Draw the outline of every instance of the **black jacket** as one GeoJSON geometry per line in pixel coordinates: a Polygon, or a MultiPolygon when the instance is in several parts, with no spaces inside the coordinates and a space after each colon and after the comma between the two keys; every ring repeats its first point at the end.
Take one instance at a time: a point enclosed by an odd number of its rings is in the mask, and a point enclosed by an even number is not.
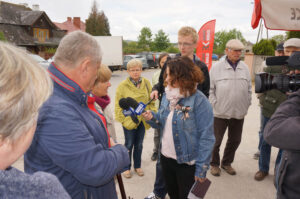
{"type": "MultiPolygon", "coordinates": [[[[198,84],[197,89],[203,92],[203,93],[207,98],[209,97],[210,81],[208,69],[205,63],[203,62],[194,54],[194,60],[193,60],[196,65],[199,66],[203,73],[205,78],[203,83],[202,84],[198,84]]],[[[167,63],[167,61],[162,68],[159,78],[159,82],[155,85],[154,85],[152,90],[157,90],[159,94],[159,99],[160,101],[164,92],[164,87],[163,85],[164,81],[163,76],[166,69],[167,63]]],[[[182,56],[181,55],[181,54],[177,54],[176,57],[182,56]]]]}
{"type": "Polygon", "coordinates": [[[278,199],[293,199],[300,198],[300,89],[289,97],[290,98],[281,104],[268,122],[265,128],[264,133],[264,137],[267,143],[278,148],[283,149],[282,159],[276,171],[276,185],[277,189],[278,199]]]}

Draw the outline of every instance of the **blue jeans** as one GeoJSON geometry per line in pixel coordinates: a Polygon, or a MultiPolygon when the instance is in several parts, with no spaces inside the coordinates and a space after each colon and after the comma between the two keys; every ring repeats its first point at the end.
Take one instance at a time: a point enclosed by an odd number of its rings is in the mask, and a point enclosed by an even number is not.
{"type": "MultiPolygon", "coordinates": [[[[271,151],[271,145],[270,145],[264,140],[263,136],[263,132],[266,125],[270,118],[264,117],[266,116],[261,115],[262,119],[262,123],[260,137],[261,146],[260,147],[259,167],[259,170],[265,172],[269,172],[270,159],[271,151]]],[[[276,165],[280,162],[282,150],[280,148],[276,159],[276,165]]]]}
{"type": "Polygon", "coordinates": [[[265,126],[264,123],[264,116],[262,114],[262,108],[260,108],[260,126],[259,135],[259,139],[258,150],[260,151],[261,146],[262,142],[262,139],[261,138],[263,137],[263,133],[264,127],[265,126]]]}
{"type": "Polygon", "coordinates": [[[125,146],[128,150],[129,151],[130,163],[129,167],[127,167],[127,170],[130,170],[131,166],[131,161],[132,151],[133,149],[133,156],[134,168],[141,168],[141,159],[143,147],[143,143],[145,132],[145,128],[143,122],[141,122],[138,127],[137,129],[129,130],[123,127],[125,138],[125,146]]]}
{"type": "MultiPolygon", "coordinates": [[[[163,199],[166,196],[167,192],[165,185],[165,181],[163,177],[162,169],[160,161],[160,157],[159,157],[156,164],[156,176],[155,180],[153,193],[157,196],[163,199]]],[[[160,153],[160,148],[158,152],[160,153]]]]}

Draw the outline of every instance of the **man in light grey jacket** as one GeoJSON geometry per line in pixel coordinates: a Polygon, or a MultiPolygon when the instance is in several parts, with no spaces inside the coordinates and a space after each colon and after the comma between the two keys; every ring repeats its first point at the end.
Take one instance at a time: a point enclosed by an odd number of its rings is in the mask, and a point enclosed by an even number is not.
{"type": "Polygon", "coordinates": [[[220,61],[213,65],[210,71],[210,86],[209,99],[213,107],[214,115],[214,131],[216,140],[212,154],[211,167],[211,174],[215,176],[220,176],[221,171],[220,167],[220,160],[219,149],[223,139],[226,130],[228,127],[228,138],[221,163],[221,167],[230,175],[235,175],[236,171],[231,166],[234,159],[235,153],[241,141],[241,136],[243,127],[244,117],[247,113],[249,107],[251,103],[251,80],[249,71],[247,66],[240,58],[244,46],[241,41],[234,39],[227,42],[225,51],[227,55],[225,59],[220,61]]]}

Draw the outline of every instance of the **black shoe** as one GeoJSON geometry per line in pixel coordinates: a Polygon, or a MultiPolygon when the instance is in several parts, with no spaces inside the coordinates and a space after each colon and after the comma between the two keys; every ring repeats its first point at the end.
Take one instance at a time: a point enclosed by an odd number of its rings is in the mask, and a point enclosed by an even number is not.
{"type": "Polygon", "coordinates": [[[156,161],[158,159],[158,155],[155,151],[152,155],[151,159],[152,161],[156,161]]]}

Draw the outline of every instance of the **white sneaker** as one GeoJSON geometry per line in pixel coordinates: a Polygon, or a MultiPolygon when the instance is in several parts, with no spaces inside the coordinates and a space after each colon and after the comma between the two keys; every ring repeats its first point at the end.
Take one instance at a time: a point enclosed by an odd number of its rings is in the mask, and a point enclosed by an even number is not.
{"type": "Polygon", "coordinates": [[[161,199],[161,198],[157,196],[152,192],[153,193],[151,193],[145,198],[143,199],[161,199]]]}

